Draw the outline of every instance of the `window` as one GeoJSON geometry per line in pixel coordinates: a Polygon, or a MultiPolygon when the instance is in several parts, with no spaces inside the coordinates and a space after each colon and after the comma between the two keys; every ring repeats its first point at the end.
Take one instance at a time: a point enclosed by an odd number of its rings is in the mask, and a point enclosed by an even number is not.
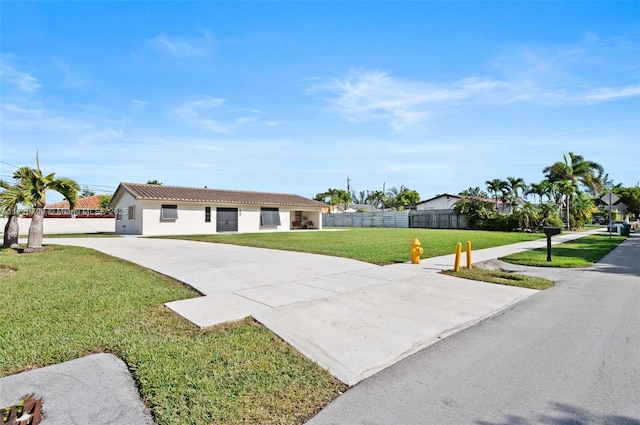
{"type": "Polygon", "coordinates": [[[276,226],[281,225],[280,217],[278,208],[261,208],[261,225],[266,226],[276,226]]]}
{"type": "Polygon", "coordinates": [[[161,210],[161,220],[173,221],[177,219],[178,217],[177,205],[162,205],[161,210]]]}
{"type": "Polygon", "coordinates": [[[129,220],[135,220],[135,206],[130,206],[128,209],[128,216],[129,220]]]}
{"type": "Polygon", "coordinates": [[[205,207],[205,221],[206,223],[210,223],[211,221],[211,207],[205,207]]]}

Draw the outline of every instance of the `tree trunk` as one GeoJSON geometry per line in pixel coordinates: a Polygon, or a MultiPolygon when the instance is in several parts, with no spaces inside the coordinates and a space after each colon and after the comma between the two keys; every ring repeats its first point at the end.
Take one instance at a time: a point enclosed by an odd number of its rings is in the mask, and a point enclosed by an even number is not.
{"type": "Polygon", "coordinates": [[[566,210],[567,218],[566,216],[567,222],[567,230],[571,231],[570,222],[570,203],[571,199],[570,195],[567,195],[567,206],[566,210]]]}
{"type": "Polygon", "coordinates": [[[33,252],[42,250],[43,229],[44,207],[44,203],[39,203],[35,205],[34,215],[33,214],[28,236],[28,244],[27,248],[24,252],[33,252]]]}
{"type": "Polygon", "coordinates": [[[3,247],[6,248],[6,247],[15,248],[19,247],[18,241],[19,235],[18,218],[14,211],[13,211],[8,215],[8,219],[4,229],[3,247]]]}

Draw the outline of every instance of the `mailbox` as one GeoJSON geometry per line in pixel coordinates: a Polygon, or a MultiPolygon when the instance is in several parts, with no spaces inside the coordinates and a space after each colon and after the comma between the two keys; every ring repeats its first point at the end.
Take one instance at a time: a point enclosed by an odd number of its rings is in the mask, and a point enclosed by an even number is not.
{"type": "Polygon", "coordinates": [[[562,232],[562,228],[561,227],[551,226],[543,226],[543,231],[547,237],[551,237],[550,236],[559,234],[562,232]]]}
{"type": "Polygon", "coordinates": [[[551,236],[559,234],[563,231],[561,227],[551,226],[543,226],[543,231],[547,237],[547,261],[550,262],[552,261],[551,252],[551,236]]]}

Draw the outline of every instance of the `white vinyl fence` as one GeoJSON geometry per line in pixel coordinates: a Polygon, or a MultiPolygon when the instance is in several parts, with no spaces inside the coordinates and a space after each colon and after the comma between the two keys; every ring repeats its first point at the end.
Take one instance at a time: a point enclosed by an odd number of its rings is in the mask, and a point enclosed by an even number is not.
{"type": "MultiPolygon", "coordinates": [[[[44,234],[67,234],[90,233],[115,232],[115,218],[44,218],[43,224],[44,234]]],[[[19,218],[18,221],[20,235],[27,235],[29,227],[31,223],[31,218],[19,218]]],[[[4,232],[4,228],[7,222],[7,218],[0,217],[0,233],[4,232]]]]}

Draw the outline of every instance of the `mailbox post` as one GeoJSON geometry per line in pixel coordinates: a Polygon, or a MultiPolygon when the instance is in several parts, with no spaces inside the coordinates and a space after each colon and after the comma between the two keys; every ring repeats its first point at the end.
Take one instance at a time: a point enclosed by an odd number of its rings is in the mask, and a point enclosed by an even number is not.
{"type": "Polygon", "coordinates": [[[563,231],[561,227],[549,226],[543,226],[543,231],[545,234],[547,238],[547,261],[550,262],[552,261],[551,252],[551,236],[559,234],[563,231]]]}

